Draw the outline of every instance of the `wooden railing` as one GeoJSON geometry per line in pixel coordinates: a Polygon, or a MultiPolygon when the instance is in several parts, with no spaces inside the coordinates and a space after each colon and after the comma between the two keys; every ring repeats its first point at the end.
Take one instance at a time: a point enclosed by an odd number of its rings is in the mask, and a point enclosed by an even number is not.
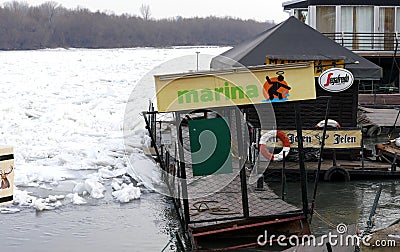
{"type": "Polygon", "coordinates": [[[362,33],[342,32],[337,33],[322,33],[326,36],[345,47],[353,51],[397,51],[398,45],[398,36],[397,32],[395,33],[362,33]]]}

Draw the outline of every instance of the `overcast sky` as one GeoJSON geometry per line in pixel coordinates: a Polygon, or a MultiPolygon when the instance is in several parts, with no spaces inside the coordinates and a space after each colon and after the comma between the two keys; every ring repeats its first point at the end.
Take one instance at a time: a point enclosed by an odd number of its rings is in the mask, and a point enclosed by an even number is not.
{"type": "MultiPolygon", "coordinates": [[[[164,18],[180,16],[185,17],[191,17],[196,16],[203,17],[212,15],[219,16],[227,16],[238,17],[244,19],[254,19],[258,21],[274,20],[276,22],[281,22],[289,16],[283,11],[282,4],[285,0],[249,0],[245,1],[223,0],[51,0],[69,8],[75,8],[78,6],[85,7],[93,11],[101,11],[110,10],[117,14],[127,13],[130,14],[140,15],[139,7],[143,4],[149,5],[153,18],[164,18]]],[[[25,0],[30,5],[37,5],[47,1],[45,0],[25,0]]],[[[0,0],[1,4],[12,0],[6,1],[0,0]]]]}

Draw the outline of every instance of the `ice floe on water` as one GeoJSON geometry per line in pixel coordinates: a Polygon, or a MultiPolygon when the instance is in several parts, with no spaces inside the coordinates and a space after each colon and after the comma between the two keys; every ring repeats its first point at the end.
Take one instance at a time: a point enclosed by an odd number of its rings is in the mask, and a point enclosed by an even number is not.
{"type": "Polygon", "coordinates": [[[155,191],[156,187],[161,185],[161,177],[160,168],[156,165],[154,161],[148,158],[140,151],[137,150],[131,154],[130,159],[130,164],[127,168],[127,174],[140,183],[138,184],[155,191]]]}
{"type": "Polygon", "coordinates": [[[71,199],[71,203],[77,205],[82,205],[87,203],[87,201],[82,197],[77,194],[79,193],[76,193],[72,194],[68,194],[67,197],[71,199]]]}
{"type": "Polygon", "coordinates": [[[0,207],[0,213],[3,214],[9,214],[16,213],[20,212],[20,209],[11,207],[0,207]]]}
{"type": "Polygon", "coordinates": [[[123,183],[120,188],[120,189],[113,192],[112,193],[112,194],[118,201],[122,203],[126,203],[130,201],[135,199],[139,199],[141,195],[141,191],[139,187],[135,187],[131,182],[128,186],[127,184],[123,183]]]}
{"type": "Polygon", "coordinates": [[[39,211],[48,210],[52,210],[60,207],[64,204],[61,202],[65,199],[65,195],[49,195],[44,198],[33,196],[29,191],[25,190],[20,190],[15,187],[14,190],[14,206],[12,207],[9,206],[1,208],[0,213],[16,213],[20,211],[20,208],[32,207],[39,211]]]}

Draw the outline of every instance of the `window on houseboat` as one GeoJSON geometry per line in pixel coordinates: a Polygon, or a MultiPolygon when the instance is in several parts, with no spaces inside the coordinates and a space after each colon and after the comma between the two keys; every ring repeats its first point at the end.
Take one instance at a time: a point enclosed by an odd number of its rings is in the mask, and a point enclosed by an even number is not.
{"type": "Polygon", "coordinates": [[[316,9],[316,27],[318,31],[333,39],[334,39],[335,28],[336,24],[336,7],[334,6],[317,6],[316,9]]]}
{"type": "Polygon", "coordinates": [[[395,12],[397,12],[396,19],[397,20],[396,25],[396,32],[400,32],[400,7],[397,7],[397,11],[395,12]]]}
{"type": "Polygon", "coordinates": [[[391,7],[380,8],[379,13],[379,25],[378,30],[380,34],[381,38],[380,41],[381,43],[380,48],[386,50],[394,50],[394,39],[395,17],[395,8],[391,7]]]}
{"type": "Polygon", "coordinates": [[[373,48],[373,32],[374,26],[373,19],[374,8],[366,6],[355,7],[351,6],[345,7],[343,6],[341,9],[341,27],[343,32],[340,36],[340,43],[352,50],[369,50],[373,48]]]}

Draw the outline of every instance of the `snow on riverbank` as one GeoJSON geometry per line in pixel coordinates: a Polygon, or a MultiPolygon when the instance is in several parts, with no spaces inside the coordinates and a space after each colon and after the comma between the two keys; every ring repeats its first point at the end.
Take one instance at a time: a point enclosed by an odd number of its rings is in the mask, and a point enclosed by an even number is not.
{"type": "MultiPolygon", "coordinates": [[[[125,149],[123,131],[124,113],[129,96],[142,76],[159,64],[169,59],[185,55],[195,55],[196,51],[213,55],[223,52],[227,48],[202,48],[156,49],[139,48],[135,49],[118,49],[96,50],[82,49],[60,50],[16,51],[0,52],[1,79],[0,92],[0,145],[14,145],[15,163],[15,205],[0,208],[0,213],[16,213],[25,208],[34,208],[39,211],[56,209],[68,204],[86,204],[88,199],[102,200],[106,194],[111,194],[116,202],[127,202],[141,198],[141,188],[151,188],[160,182],[155,164],[134,147],[140,147],[144,132],[142,119],[138,116],[131,124],[139,126],[130,137],[130,147],[125,149]],[[139,181],[139,186],[129,176],[139,181]]],[[[137,114],[147,108],[149,99],[154,96],[153,82],[139,90],[135,101],[137,114]]]]}

